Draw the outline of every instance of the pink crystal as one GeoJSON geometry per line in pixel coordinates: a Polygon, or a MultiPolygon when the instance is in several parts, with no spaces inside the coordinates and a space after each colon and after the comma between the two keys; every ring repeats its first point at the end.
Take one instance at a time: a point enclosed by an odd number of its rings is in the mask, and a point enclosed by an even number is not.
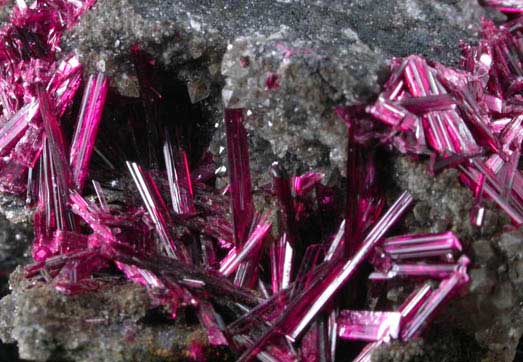
{"type": "Polygon", "coordinates": [[[279,89],[280,85],[279,83],[279,79],[278,75],[274,73],[270,73],[267,77],[265,83],[265,85],[267,90],[274,90],[279,89]]]}
{"type": "Polygon", "coordinates": [[[388,125],[396,127],[404,131],[411,130],[418,121],[417,116],[411,113],[405,108],[401,104],[397,104],[381,96],[374,105],[368,107],[367,112],[379,120],[388,125]]]}
{"type": "Polygon", "coordinates": [[[36,115],[39,109],[39,105],[37,101],[33,100],[22,107],[19,111],[12,115],[8,121],[1,126],[0,131],[0,153],[4,153],[10,149],[10,148],[17,139],[27,127],[31,121],[36,115]]]}
{"type": "Polygon", "coordinates": [[[61,193],[60,197],[65,198],[66,196],[67,188],[71,187],[73,183],[71,170],[67,156],[67,149],[63,134],[59,124],[55,110],[51,106],[48,93],[42,89],[39,89],[37,93],[40,105],[40,110],[46,134],[53,166],[57,175],[55,182],[61,185],[58,192],[61,193]]]}
{"type": "Polygon", "coordinates": [[[109,212],[109,206],[103,191],[102,187],[98,181],[94,180],[93,181],[93,187],[97,196],[101,209],[106,212],[109,212]]]}
{"type": "Polygon", "coordinates": [[[328,319],[323,315],[318,317],[310,327],[308,331],[303,338],[301,352],[301,360],[309,362],[317,362],[322,361],[329,362],[333,360],[333,355],[331,355],[328,326],[328,319]]]}
{"type": "Polygon", "coordinates": [[[229,173],[230,182],[236,246],[240,246],[245,243],[248,236],[248,232],[254,216],[254,207],[252,197],[252,189],[250,176],[248,143],[247,134],[243,125],[244,119],[244,109],[225,109],[225,121],[227,140],[227,149],[229,173]]]}
{"type": "Polygon", "coordinates": [[[152,177],[138,165],[134,163],[127,162],[127,166],[131,174],[149,214],[152,219],[161,242],[161,246],[167,256],[183,261],[188,261],[188,255],[183,244],[176,243],[175,239],[171,232],[169,225],[173,224],[170,218],[169,213],[165,204],[152,177]]]}
{"type": "Polygon", "coordinates": [[[523,12],[523,4],[518,0],[480,0],[480,3],[485,6],[493,7],[502,12],[509,13],[519,13],[523,12]]]}
{"type": "Polygon", "coordinates": [[[308,192],[317,184],[323,179],[324,175],[320,173],[313,172],[309,172],[302,175],[293,177],[291,182],[294,193],[298,196],[302,196],[308,192]]]}
{"type": "Polygon", "coordinates": [[[163,148],[164,156],[167,172],[172,205],[175,212],[178,214],[190,215],[196,212],[193,199],[194,195],[191,177],[186,152],[180,149],[175,157],[170,141],[166,141],[163,148]]]}
{"type": "MultiPolygon", "coordinates": [[[[401,314],[400,326],[402,327],[406,322],[410,321],[412,317],[426,301],[430,296],[432,292],[431,286],[427,283],[412,293],[399,308],[398,312],[401,314]]],[[[354,360],[358,362],[371,362],[372,353],[381,345],[389,340],[389,335],[385,335],[384,338],[372,343],[367,344],[354,360]]]]}
{"type": "Polygon", "coordinates": [[[288,239],[287,234],[284,233],[278,241],[272,244],[270,249],[271,273],[271,284],[273,293],[277,293],[281,290],[289,287],[293,270],[293,265],[294,249],[288,239]]]}
{"type": "Polygon", "coordinates": [[[222,261],[220,267],[220,273],[226,276],[230,276],[239,266],[241,262],[254,255],[261,252],[261,248],[265,238],[270,229],[271,224],[270,223],[267,216],[262,216],[259,221],[255,225],[251,234],[245,243],[240,248],[234,247],[222,261]]]}
{"type": "Polygon", "coordinates": [[[387,341],[393,338],[398,338],[400,328],[401,312],[382,312],[360,311],[344,310],[340,312],[337,322],[338,326],[338,334],[340,338],[352,340],[375,341],[387,341]]]}
{"type": "MultiPolygon", "coordinates": [[[[336,273],[332,274],[332,280],[327,280],[325,287],[312,303],[301,319],[291,322],[291,324],[296,323],[294,327],[287,327],[291,333],[290,336],[296,338],[311,319],[331,297],[333,293],[351,277],[355,271],[355,269],[369,254],[374,246],[378,243],[389,228],[402,216],[405,211],[411,204],[413,200],[412,196],[408,193],[403,193],[368,233],[364,240],[362,241],[362,245],[352,258],[344,264],[342,268],[336,273]]],[[[307,299],[310,301],[315,296],[309,295],[307,299]]]]}
{"type": "Polygon", "coordinates": [[[404,192],[390,208],[387,212],[368,233],[361,246],[353,258],[342,264],[334,263],[330,273],[325,278],[317,279],[307,288],[299,293],[287,306],[284,312],[272,323],[272,327],[250,348],[239,357],[239,361],[244,361],[249,359],[266,341],[272,337],[275,332],[284,333],[292,339],[296,339],[304,329],[331,298],[334,293],[355,273],[357,267],[369,254],[374,246],[380,241],[384,234],[400,217],[403,213],[410,205],[413,199],[410,194],[404,192]]]}
{"type": "Polygon", "coordinates": [[[393,263],[387,272],[374,272],[370,274],[369,279],[373,281],[384,281],[393,279],[399,277],[423,277],[427,278],[440,279],[448,277],[455,272],[461,267],[461,264],[440,264],[418,263],[393,263]]]}
{"type": "Polygon", "coordinates": [[[456,293],[470,280],[466,272],[466,268],[469,262],[468,258],[464,258],[460,260],[461,267],[449,277],[441,282],[438,288],[434,291],[430,295],[401,332],[401,338],[404,340],[408,340],[419,334],[421,330],[426,324],[430,318],[434,316],[434,315],[441,306],[453,293],[456,293]]]}
{"type": "Polygon", "coordinates": [[[445,255],[457,251],[461,251],[461,245],[457,237],[451,232],[443,232],[445,233],[431,234],[422,234],[406,235],[388,238],[383,242],[383,250],[394,259],[423,258],[428,257],[445,255]]]}
{"type": "Polygon", "coordinates": [[[102,74],[91,75],[88,80],[85,88],[77,124],[71,147],[70,160],[73,176],[77,190],[82,190],[88,171],[89,162],[93,151],[98,129],[101,119],[109,84],[109,79],[102,74]]]}

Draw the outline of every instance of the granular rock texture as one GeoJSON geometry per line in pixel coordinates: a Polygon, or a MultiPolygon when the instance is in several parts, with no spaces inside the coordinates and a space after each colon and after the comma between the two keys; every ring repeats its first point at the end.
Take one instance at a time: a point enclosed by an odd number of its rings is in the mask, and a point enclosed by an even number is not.
{"type": "Polygon", "coordinates": [[[8,292],[3,287],[9,273],[18,265],[28,263],[30,254],[29,247],[32,241],[33,231],[24,224],[14,224],[5,219],[3,216],[0,216],[0,279],[4,280],[0,289],[0,296],[5,294],[8,292]]]}
{"type": "MultiPolygon", "coordinates": [[[[303,32],[302,23],[290,24],[272,33],[260,33],[239,37],[229,45],[222,64],[222,74],[227,78],[223,93],[224,103],[228,106],[242,106],[251,109],[253,121],[249,123],[252,139],[260,138],[270,143],[273,154],[270,162],[277,157],[288,168],[296,168],[296,160],[302,169],[322,169],[327,172],[337,170],[344,174],[346,139],[344,129],[333,112],[334,105],[343,104],[357,104],[367,101],[376,94],[376,86],[383,82],[386,58],[414,53],[422,53],[445,63],[457,63],[459,51],[455,45],[458,39],[470,39],[474,36],[482,9],[472,2],[466,1],[450,4],[409,1],[395,2],[393,6],[388,2],[351,1],[348,5],[343,2],[318,2],[306,8],[310,14],[316,12],[338,17],[336,22],[321,20],[325,26],[318,31],[303,32]]],[[[269,162],[254,154],[253,163],[269,162]]]]}
{"type": "Polygon", "coordinates": [[[407,157],[393,157],[390,163],[390,171],[389,176],[392,182],[391,192],[396,187],[410,190],[417,201],[412,214],[406,221],[407,230],[422,232],[439,232],[450,229],[454,231],[467,246],[481,237],[488,238],[498,234],[503,226],[511,222],[507,217],[492,205],[488,205],[485,214],[485,221],[481,228],[475,227],[469,222],[470,211],[473,203],[472,193],[459,182],[456,170],[447,170],[436,176],[430,174],[426,163],[415,162],[407,157]]]}
{"type": "Polygon", "coordinates": [[[156,316],[150,314],[150,300],[145,289],[134,284],[126,283],[116,284],[102,291],[70,297],[59,293],[50,285],[41,285],[30,288],[21,280],[22,276],[17,270],[10,279],[14,290],[0,302],[0,338],[6,342],[18,342],[20,358],[35,361],[48,361],[58,360],[114,362],[144,361],[197,361],[202,357],[194,352],[198,350],[210,360],[226,361],[229,357],[225,351],[208,347],[206,337],[200,328],[182,320],[170,321],[159,311],[156,316]]]}
{"type": "Polygon", "coordinates": [[[484,349],[469,335],[465,334],[459,330],[450,330],[446,327],[435,325],[424,339],[420,339],[406,344],[395,342],[383,346],[374,353],[372,357],[372,362],[420,362],[435,361],[442,362],[465,361],[478,361],[489,362],[498,361],[495,359],[484,359],[484,349]],[[442,327],[443,329],[437,328],[442,327]]]}
{"type": "Polygon", "coordinates": [[[358,41],[352,43],[348,42],[345,47],[336,48],[326,47],[316,41],[301,41],[299,36],[283,30],[268,36],[255,36],[238,38],[232,43],[224,57],[221,70],[226,79],[226,84],[223,90],[223,98],[226,106],[235,108],[246,107],[251,111],[251,118],[247,123],[251,134],[268,141],[275,156],[280,159],[294,156],[312,170],[322,168],[328,170],[327,164],[341,170],[346,160],[344,151],[346,147],[345,126],[333,112],[334,106],[348,102],[354,104],[369,101],[379,89],[380,75],[386,74],[384,61],[380,54],[373,52],[364,44],[358,41]]]}

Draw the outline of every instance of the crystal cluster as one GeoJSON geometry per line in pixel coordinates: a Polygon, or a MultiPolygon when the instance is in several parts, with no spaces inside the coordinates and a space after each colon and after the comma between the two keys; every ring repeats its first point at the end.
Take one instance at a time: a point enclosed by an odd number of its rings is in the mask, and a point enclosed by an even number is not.
{"type": "MultiPolygon", "coordinates": [[[[481,226],[483,222],[485,199],[492,200],[508,215],[516,226],[523,225],[523,175],[519,169],[523,131],[523,114],[521,88],[523,51],[521,45],[523,38],[523,19],[518,17],[497,28],[490,20],[484,20],[481,40],[477,46],[462,44],[463,56],[461,69],[450,68],[415,55],[402,59],[394,59],[391,63],[392,74],[379,98],[374,104],[367,107],[367,111],[376,119],[389,127],[383,140],[391,143],[400,151],[409,154],[429,155],[431,160],[430,169],[434,174],[449,166],[460,170],[460,179],[474,193],[475,201],[470,217],[472,225],[481,226]]],[[[509,7],[515,11],[520,2],[488,1],[486,5],[509,7]]]]}
{"type": "MultiPolygon", "coordinates": [[[[181,125],[174,125],[175,137],[161,127],[158,107],[165,99],[156,88],[154,73],[155,63],[138,45],[130,49],[140,85],[139,101],[111,94],[108,77],[98,73],[83,79],[81,63],[74,55],[62,55],[59,47],[60,37],[94,1],[48,0],[29,4],[18,0],[11,23],[1,30],[0,100],[3,108],[0,120],[0,187],[3,192],[27,195],[28,206],[34,207],[34,263],[25,268],[26,277],[35,283],[46,282],[65,294],[79,294],[105,286],[107,273],[119,275],[146,287],[155,304],[165,307],[174,319],[182,308],[193,310],[213,346],[229,346],[241,361],[335,361],[337,339],[368,342],[355,361],[369,361],[375,348],[394,339],[408,341],[418,336],[445,303],[462,290],[469,280],[467,273],[468,258],[461,254],[461,244],[454,233],[389,235],[414,201],[406,191],[388,206],[379,184],[378,175],[368,147],[377,138],[405,153],[434,155],[433,170],[458,166],[464,181],[476,194],[475,224],[481,224],[482,197],[494,199],[518,224],[523,224],[523,178],[518,169],[521,138],[521,87],[520,34],[523,24],[515,20],[499,29],[486,21],[483,41],[476,47],[464,46],[464,70],[451,69],[416,56],[392,61],[392,75],[379,99],[366,111],[387,126],[377,131],[378,123],[369,125],[363,107],[340,107],[335,110],[347,127],[348,149],[346,200],[341,202],[337,188],[324,185],[320,172],[290,175],[276,162],[271,166],[272,185],[261,191],[278,206],[272,210],[257,210],[254,203],[244,109],[226,109],[224,115],[227,137],[229,186],[218,190],[212,160],[206,152],[198,163],[180,139],[181,125]],[[145,130],[144,150],[151,160],[121,162],[116,145],[108,146],[99,131],[106,104],[142,110],[128,119],[135,135],[145,130]],[[357,300],[365,288],[401,279],[409,293],[398,308],[368,309],[357,300]],[[112,200],[112,184],[96,181],[91,163],[96,152],[115,176],[127,180],[128,196],[112,200]],[[363,267],[371,265],[373,270],[369,275],[363,267]]],[[[276,78],[267,83],[268,88],[279,86],[276,78]]]]}

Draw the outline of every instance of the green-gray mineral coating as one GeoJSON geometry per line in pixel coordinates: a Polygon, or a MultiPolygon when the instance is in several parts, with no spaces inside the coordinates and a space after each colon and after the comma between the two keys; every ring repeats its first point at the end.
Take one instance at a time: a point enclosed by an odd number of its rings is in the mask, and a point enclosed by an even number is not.
{"type": "Polygon", "coordinates": [[[99,291],[75,296],[67,296],[57,292],[52,285],[31,286],[22,280],[20,268],[11,278],[13,289],[12,293],[0,301],[0,338],[7,343],[17,341],[21,358],[33,361],[45,361],[62,360],[80,362],[132,362],[191,361],[190,347],[193,342],[201,344],[205,355],[216,361],[224,361],[230,359],[230,352],[223,349],[210,347],[207,342],[205,333],[199,326],[186,323],[169,321],[169,317],[148,323],[147,314],[151,306],[149,296],[143,287],[127,282],[118,282],[99,291]]]}

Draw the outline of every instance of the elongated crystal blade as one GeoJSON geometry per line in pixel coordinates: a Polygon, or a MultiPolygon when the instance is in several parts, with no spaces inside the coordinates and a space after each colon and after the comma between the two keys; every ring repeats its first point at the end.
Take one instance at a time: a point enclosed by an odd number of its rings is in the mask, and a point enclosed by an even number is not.
{"type": "Polygon", "coordinates": [[[338,326],[338,334],[340,338],[349,340],[378,341],[387,341],[393,338],[397,338],[399,334],[400,328],[401,312],[383,312],[361,311],[344,310],[340,312],[337,322],[338,326]]]}
{"type": "Polygon", "coordinates": [[[87,81],[80,109],[80,111],[71,147],[70,158],[70,162],[75,184],[78,190],[82,190],[87,176],[90,159],[93,152],[97,134],[102,115],[109,86],[109,79],[101,73],[95,75],[91,75],[87,81]]]}
{"type": "Polygon", "coordinates": [[[235,234],[235,242],[238,247],[246,242],[254,214],[254,206],[252,196],[252,190],[249,161],[248,143],[247,134],[243,124],[244,120],[244,109],[226,109],[224,118],[225,122],[227,139],[227,149],[229,173],[235,234]]]}
{"type": "Polygon", "coordinates": [[[451,232],[445,232],[434,234],[404,235],[385,239],[383,246],[384,251],[394,259],[423,258],[428,257],[445,255],[454,251],[461,251],[462,249],[461,244],[455,234],[451,232]]]}

